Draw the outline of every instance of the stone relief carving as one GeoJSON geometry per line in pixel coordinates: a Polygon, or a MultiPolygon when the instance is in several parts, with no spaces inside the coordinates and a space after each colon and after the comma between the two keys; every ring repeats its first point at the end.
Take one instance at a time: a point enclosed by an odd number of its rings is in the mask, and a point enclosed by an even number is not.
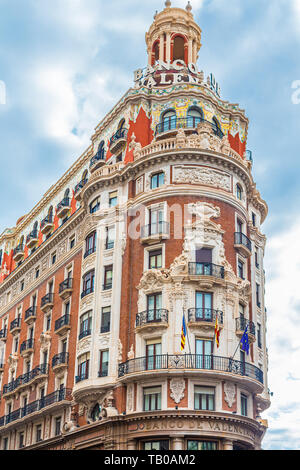
{"type": "Polygon", "coordinates": [[[185,380],[182,378],[175,378],[170,380],[170,389],[171,393],[170,394],[171,398],[175,401],[176,404],[180,403],[180,402],[184,397],[185,384],[185,380]]]}
{"type": "Polygon", "coordinates": [[[77,353],[80,353],[85,350],[90,348],[91,340],[88,338],[84,340],[79,342],[77,346],[77,353]]]}
{"type": "Polygon", "coordinates": [[[142,192],[143,192],[144,186],[143,180],[143,176],[139,177],[136,181],[136,194],[138,194],[142,192]]]}
{"type": "Polygon", "coordinates": [[[134,388],[133,384],[129,384],[127,388],[127,410],[130,412],[132,412],[134,407],[134,388]]]}
{"type": "Polygon", "coordinates": [[[128,360],[134,359],[135,356],[133,344],[132,343],[130,350],[131,351],[129,351],[127,356],[128,360]]]}
{"type": "Polygon", "coordinates": [[[120,364],[122,361],[123,346],[121,341],[119,337],[118,342],[118,360],[120,364]]]}
{"type": "Polygon", "coordinates": [[[41,333],[39,340],[39,341],[41,345],[41,350],[42,352],[48,350],[49,346],[50,348],[51,340],[51,335],[46,333],[41,333]]]}
{"type": "Polygon", "coordinates": [[[225,382],[224,385],[225,400],[230,408],[232,408],[233,404],[235,403],[236,389],[235,385],[231,382],[225,382]]]}
{"type": "Polygon", "coordinates": [[[231,176],[223,172],[209,168],[199,166],[197,167],[175,167],[174,172],[173,181],[177,183],[202,184],[211,186],[231,192],[231,176]]]}

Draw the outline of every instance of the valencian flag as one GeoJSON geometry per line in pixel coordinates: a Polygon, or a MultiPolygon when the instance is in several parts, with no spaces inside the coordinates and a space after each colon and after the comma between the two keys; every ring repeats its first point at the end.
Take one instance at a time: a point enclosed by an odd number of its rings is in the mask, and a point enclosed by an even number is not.
{"type": "Polygon", "coordinates": [[[220,342],[219,344],[220,330],[218,322],[218,315],[216,315],[215,330],[215,341],[216,339],[217,348],[219,348],[220,342]]]}
{"type": "Polygon", "coordinates": [[[185,347],[186,337],[186,327],[184,313],[183,316],[182,326],[181,339],[181,351],[183,351],[185,347]]]}
{"type": "Polygon", "coordinates": [[[247,353],[248,356],[249,354],[249,344],[248,329],[248,325],[247,325],[240,342],[241,342],[242,346],[242,348],[241,349],[247,353]]]}

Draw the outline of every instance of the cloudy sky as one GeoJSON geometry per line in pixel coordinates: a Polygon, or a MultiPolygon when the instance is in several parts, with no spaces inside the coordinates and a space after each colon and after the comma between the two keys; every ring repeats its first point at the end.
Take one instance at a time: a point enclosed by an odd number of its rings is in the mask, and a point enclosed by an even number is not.
{"type": "MultiPolygon", "coordinates": [[[[0,0],[0,103],[6,87],[6,103],[0,105],[0,233],[29,211],[46,191],[65,171],[89,144],[89,138],[97,124],[132,84],[133,71],[147,63],[144,35],[151,23],[155,12],[162,9],[165,0],[42,0],[0,0]]],[[[258,188],[269,206],[269,216],[263,228],[268,238],[265,262],[267,283],[266,296],[268,315],[269,388],[273,393],[272,405],[263,417],[268,419],[270,428],[264,442],[264,449],[300,449],[300,248],[300,193],[299,189],[300,169],[300,75],[299,58],[300,36],[300,0],[191,0],[194,15],[203,32],[202,43],[198,64],[207,74],[213,72],[221,86],[222,98],[240,105],[250,119],[248,147],[253,153],[254,165],[253,169],[258,188]]],[[[187,0],[174,0],[171,5],[185,7],[187,0]]]]}

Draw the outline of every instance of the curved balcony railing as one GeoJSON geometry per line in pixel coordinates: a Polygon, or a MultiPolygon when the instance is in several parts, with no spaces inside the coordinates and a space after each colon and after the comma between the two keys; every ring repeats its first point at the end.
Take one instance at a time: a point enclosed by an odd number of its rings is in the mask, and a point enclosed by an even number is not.
{"type": "Polygon", "coordinates": [[[63,209],[65,208],[69,208],[70,206],[70,199],[69,197],[65,197],[57,206],[57,212],[59,212],[63,209]]]}
{"type": "Polygon", "coordinates": [[[261,383],[263,383],[263,372],[257,367],[251,364],[228,358],[211,355],[199,355],[195,354],[175,355],[163,354],[165,355],[143,357],[130,360],[119,365],[119,378],[129,374],[146,371],[157,370],[211,370],[219,372],[230,373],[248,377],[257,380],[261,383]]]}
{"type": "Polygon", "coordinates": [[[84,255],[84,259],[85,259],[92,254],[96,252],[96,246],[95,246],[91,248],[86,251],[85,251],[84,255]]]}
{"type": "Polygon", "coordinates": [[[20,353],[21,355],[24,351],[28,351],[29,349],[33,349],[34,345],[34,340],[31,338],[27,340],[22,343],[20,347],[20,353]]]}
{"type": "Polygon", "coordinates": [[[175,118],[173,117],[165,120],[156,126],[155,136],[163,133],[168,132],[182,128],[185,129],[196,129],[199,123],[208,123],[212,128],[214,133],[221,139],[224,137],[224,134],[220,128],[214,123],[203,119],[199,117],[190,116],[185,118],[175,118]]]}
{"type": "Polygon", "coordinates": [[[88,295],[94,292],[94,287],[89,287],[91,288],[88,288],[82,291],[81,296],[81,298],[83,298],[88,295]]]}
{"type": "Polygon", "coordinates": [[[252,245],[251,241],[246,235],[241,232],[235,232],[234,236],[235,244],[238,245],[242,245],[248,249],[250,251],[252,251],[252,245]]]}
{"type": "Polygon", "coordinates": [[[36,306],[32,306],[28,308],[25,312],[24,321],[25,319],[25,321],[29,319],[29,318],[36,317],[36,306]]]}
{"type": "Polygon", "coordinates": [[[91,335],[91,329],[85,329],[81,331],[80,331],[78,339],[79,340],[83,339],[83,338],[91,335]]]}
{"type": "Polygon", "coordinates": [[[110,142],[110,149],[118,140],[127,138],[128,129],[124,128],[120,128],[122,129],[118,129],[118,131],[111,137],[110,142]]]}
{"type": "Polygon", "coordinates": [[[190,262],[189,265],[189,274],[192,275],[210,276],[224,279],[225,271],[223,266],[216,265],[212,263],[211,263],[190,262]]]}
{"type": "Polygon", "coordinates": [[[37,230],[33,230],[26,238],[26,244],[30,243],[33,240],[37,240],[38,238],[38,232],[37,230]]]}
{"type": "Polygon", "coordinates": [[[236,319],[236,331],[245,331],[247,325],[248,325],[248,329],[247,332],[252,335],[255,336],[256,332],[256,328],[254,322],[242,317],[236,319]]]}
{"type": "Polygon", "coordinates": [[[94,166],[97,162],[102,161],[104,162],[105,160],[105,152],[103,148],[99,151],[91,158],[90,163],[90,167],[94,166]]]}
{"type": "Polygon", "coordinates": [[[161,222],[153,223],[141,227],[141,238],[151,237],[152,235],[156,236],[157,235],[168,234],[169,232],[169,223],[162,221],[161,222]]]}
{"type": "Polygon", "coordinates": [[[68,314],[66,314],[60,318],[59,319],[55,321],[55,331],[57,331],[61,329],[61,328],[65,326],[69,326],[70,324],[70,315],[68,314]]]}
{"type": "Polygon", "coordinates": [[[14,330],[16,328],[20,328],[21,326],[21,318],[19,317],[15,319],[10,323],[10,331],[14,330]]]}
{"type": "Polygon", "coordinates": [[[151,309],[140,313],[136,315],[136,327],[137,327],[153,323],[168,323],[168,315],[169,311],[165,309],[151,309]]]}
{"type": "Polygon", "coordinates": [[[87,184],[88,180],[89,179],[84,179],[86,180],[82,180],[75,186],[74,191],[74,195],[75,195],[87,184]]]}
{"type": "Polygon", "coordinates": [[[68,364],[69,358],[69,353],[67,352],[62,352],[56,355],[52,358],[52,368],[53,368],[59,365],[68,364]]]}
{"type": "Polygon", "coordinates": [[[76,384],[80,382],[88,379],[89,377],[89,376],[88,372],[85,372],[80,375],[75,376],[75,382],[76,384]]]}
{"type": "Polygon", "coordinates": [[[54,295],[53,293],[50,293],[46,294],[46,295],[42,297],[41,302],[41,307],[43,307],[48,304],[53,304],[54,300],[54,295]]]}
{"type": "Polygon", "coordinates": [[[40,399],[28,404],[24,407],[18,409],[12,412],[11,413],[0,418],[0,427],[1,427],[24,417],[42,409],[45,407],[63,400],[71,400],[71,395],[72,389],[63,388],[52,393],[40,399]]]}
{"type": "Polygon", "coordinates": [[[215,323],[216,319],[217,316],[218,318],[218,322],[223,325],[223,312],[219,310],[210,309],[206,308],[190,308],[188,311],[188,321],[191,322],[210,322],[215,323]]]}
{"type": "Polygon", "coordinates": [[[0,330],[0,339],[5,339],[7,336],[7,330],[6,328],[2,328],[4,329],[0,330]]]}
{"type": "Polygon", "coordinates": [[[18,246],[14,248],[13,253],[13,257],[21,256],[24,252],[24,244],[19,244],[18,246]]]}
{"type": "Polygon", "coordinates": [[[47,225],[52,225],[53,223],[53,218],[52,216],[48,216],[44,218],[41,223],[41,230],[47,225]]]}
{"type": "Polygon", "coordinates": [[[39,376],[48,374],[49,366],[48,364],[41,364],[34,369],[20,376],[15,380],[3,386],[3,395],[12,392],[19,387],[27,384],[39,376]]]}

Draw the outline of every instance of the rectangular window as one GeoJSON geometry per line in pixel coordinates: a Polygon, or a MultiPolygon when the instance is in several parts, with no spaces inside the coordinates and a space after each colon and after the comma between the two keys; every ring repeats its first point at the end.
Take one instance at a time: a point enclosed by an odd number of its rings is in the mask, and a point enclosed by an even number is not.
{"type": "Polygon", "coordinates": [[[40,271],[38,267],[35,272],[35,278],[37,279],[39,277],[40,273],[40,271]]]}
{"type": "Polygon", "coordinates": [[[255,228],[256,224],[256,214],[252,212],[252,224],[255,228]]]}
{"type": "Polygon", "coordinates": [[[193,451],[204,450],[209,450],[209,451],[213,450],[217,450],[217,444],[216,442],[206,441],[198,441],[194,440],[192,441],[190,440],[188,441],[187,450],[193,451]]]}
{"type": "Polygon", "coordinates": [[[106,250],[115,248],[114,247],[115,235],[115,228],[113,227],[109,228],[106,228],[106,250]]]}
{"type": "Polygon", "coordinates": [[[51,256],[52,261],[52,265],[54,265],[56,261],[56,253],[53,253],[51,256]]]}
{"type": "Polygon", "coordinates": [[[257,335],[258,347],[261,348],[262,348],[261,332],[261,326],[258,322],[257,327],[257,335]]]}
{"type": "Polygon", "coordinates": [[[99,377],[106,377],[108,374],[109,356],[109,351],[107,350],[103,350],[105,351],[100,351],[100,358],[99,373],[99,377]]]}
{"type": "Polygon", "coordinates": [[[90,213],[92,214],[97,212],[100,208],[100,199],[99,197],[97,198],[93,201],[92,202],[90,205],[90,213]]]}
{"type": "Polygon", "coordinates": [[[201,292],[196,292],[196,296],[195,303],[196,303],[195,318],[196,321],[207,321],[211,322],[214,321],[212,314],[214,312],[212,311],[213,305],[213,296],[211,293],[201,292]]]}
{"type": "Polygon", "coordinates": [[[104,282],[103,289],[106,290],[111,289],[112,287],[113,268],[113,266],[111,265],[109,266],[105,266],[104,271],[104,282]]]}
{"type": "Polygon", "coordinates": [[[3,439],[3,445],[2,449],[4,450],[8,450],[8,438],[6,437],[4,438],[3,439]]]}
{"type": "Polygon", "coordinates": [[[154,189],[159,187],[163,185],[164,183],[164,173],[162,172],[156,174],[151,177],[151,189],[154,189]]]}
{"type": "Polygon", "coordinates": [[[255,248],[255,264],[256,268],[259,268],[260,264],[259,266],[259,250],[256,246],[255,248]]]}
{"type": "Polygon", "coordinates": [[[19,434],[19,447],[20,449],[24,447],[24,434],[23,432],[19,434]]]}
{"type": "Polygon", "coordinates": [[[75,236],[71,238],[70,241],[70,251],[75,245],[75,236]]]}
{"type": "Polygon", "coordinates": [[[80,316],[80,325],[79,340],[83,338],[84,337],[88,336],[91,334],[92,316],[92,311],[89,311],[80,316]]]}
{"type": "Polygon", "coordinates": [[[51,314],[50,314],[46,316],[45,321],[45,325],[46,331],[50,331],[51,329],[51,314]]]}
{"type": "Polygon", "coordinates": [[[150,251],[149,254],[149,269],[158,269],[162,268],[162,249],[160,249],[158,250],[150,251]]]}
{"type": "Polygon", "coordinates": [[[261,307],[260,298],[260,286],[257,282],[256,285],[256,302],[258,307],[261,307]]]}
{"type": "Polygon", "coordinates": [[[152,294],[147,296],[147,322],[149,322],[153,321],[153,322],[162,320],[161,319],[162,299],[162,293],[155,293],[157,294],[152,294]]]}
{"type": "Polygon", "coordinates": [[[240,260],[238,260],[238,277],[242,279],[244,279],[244,263],[240,260]]]}
{"type": "Polygon", "coordinates": [[[248,415],[247,412],[248,414],[247,407],[247,396],[243,394],[241,394],[241,414],[242,416],[246,416],[248,415]]]}
{"type": "Polygon", "coordinates": [[[161,363],[162,361],[162,350],[161,339],[157,339],[159,340],[149,340],[149,344],[147,341],[146,348],[146,366],[147,370],[158,369],[160,369],[162,365],[161,363]]]}
{"type": "Polygon", "coordinates": [[[196,355],[195,359],[196,365],[195,363],[196,368],[205,369],[211,369],[212,367],[212,357],[213,345],[213,341],[210,340],[196,339],[196,355]]]}
{"type": "Polygon", "coordinates": [[[70,302],[66,302],[68,303],[64,304],[64,315],[68,315],[70,312],[70,302]]]}
{"type": "Polygon", "coordinates": [[[215,402],[215,390],[216,389],[207,387],[195,386],[194,391],[194,396],[195,410],[203,410],[212,411],[214,410],[215,402]]]}
{"type": "Polygon", "coordinates": [[[163,220],[164,216],[164,213],[162,209],[153,209],[149,210],[149,230],[147,235],[153,235],[158,234],[163,232],[164,224],[163,220]]]}
{"type": "Polygon", "coordinates": [[[115,191],[109,194],[109,207],[115,207],[117,205],[118,193],[119,192],[115,191]]]}
{"type": "Polygon", "coordinates": [[[90,234],[86,239],[85,255],[84,256],[85,258],[96,251],[96,232],[94,232],[90,234]]]}
{"type": "Polygon", "coordinates": [[[162,451],[166,451],[169,450],[169,441],[167,440],[163,440],[161,441],[156,441],[144,442],[143,445],[143,449],[146,450],[162,451]]]}
{"type": "Polygon", "coordinates": [[[95,275],[94,270],[88,273],[83,277],[82,296],[83,297],[93,292],[94,292],[94,279],[95,275]]]}
{"type": "Polygon", "coordinates": [[[77,382],[88,379],[89,375],[89,365],[90,357],[89,353],[85,354],[84,354],[78,358],[78,375],[76,378],[76,382],[77,382]]]}
{"type": "Polygon", "coordinates": [[[57,436],[61,434],[61,417],[57,417],[56,419],[55,417],[55,436],[57,436]]]}
{"type": "Polygon", "coordinates": [[[161,410],[161,388],[160,386],[158,387],[153,387],[145,388],[143,389],[144,403],[144,411],[152,411],[161,410]]]}
{"type": "Polygon", "coordinates": [[[41,441],[42,441],[42,425],[40,424],[36,426],[36,441],[37,443],[41,441]]]}
{"type": "Polygon", "coordinates": [[[23,291],[24,289],[24,279],[23,281],[22,279],[21,284],[20,290],[23,291]]]}
{"type": "Polygon", "coordinates": [[[111,308],[109,305],[108,307],[104,307],[102,308],[101,327],[101,333],[105,333],[110,331],[110,326],[111,312],[111,308]]]}

